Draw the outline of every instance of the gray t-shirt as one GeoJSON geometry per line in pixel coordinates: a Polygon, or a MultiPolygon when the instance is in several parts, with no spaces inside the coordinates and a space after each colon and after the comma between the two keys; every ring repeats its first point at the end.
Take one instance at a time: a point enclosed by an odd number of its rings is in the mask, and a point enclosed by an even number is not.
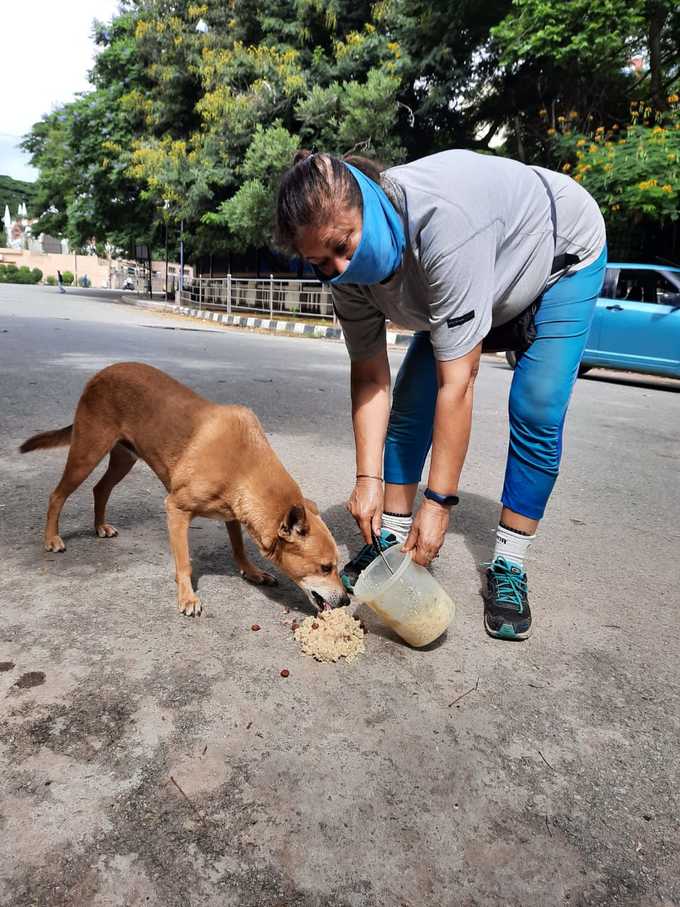
{"type": "Polygon", "coordinates": [[[596,261],[605,243],[605,224],[595,200],[577,183],[566,175],[506,159],[467,151],[447,151],[386,171],[382,176],[383,187],[401,214],[404,222],[406,247],[400,268],[385,283],[366,286],[352,285],[332,287],[333,300],[352,360],[369,358],[385,347],[385,318],[404,328],[430,331],[435,357],[441,361],[459,358],[472,350],[494,326],[506,323],[526,307],[546,289],[555,254],[574,253],[581,259],[572,271],[596,261]],[[555,246],[549,194],[536,169],[547,182],[555,198],[557,235],[555,246]]]}

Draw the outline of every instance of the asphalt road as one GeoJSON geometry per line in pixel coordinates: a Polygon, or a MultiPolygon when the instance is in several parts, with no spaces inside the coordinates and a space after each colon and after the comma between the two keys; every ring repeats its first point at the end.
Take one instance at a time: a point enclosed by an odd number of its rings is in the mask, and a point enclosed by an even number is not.
{"type": "Polygon", "coordinates": [[[680,397],[677,383],[602,376],[579,380],[568,421],[563,472],[528,566],[535,635],[523,644],[493,641],[483,634],[478,564],[490,555],[507,440],[506,401],[512,373],[499,358],[485,358],[477,383],[474,432],[462,484],[462,498],[435,573],[457,602],[457,617],[445,640],[426,651],[411,650],[369,617],[367,653],[352,665],[320,665],[299,655],[289,624],[308,608],[303,594],[284,579],[276,591],[250,587],[238,576],[220,525],[197,519],[191,533],[194,572],[205,610],[200,620],[179,617],[164,521],[162,485],[142,463],[113,493],[108,516],[121,532],[116,540],[97,540],[92,531],[92,478],[67,501],[61,522],[67,553],[45,554],[40,541],[48,495],[62,472],[64,449],[20,456],[16,447],[32,433],[68,424],[86,378],[111,362],[134,359],[159,366],[214,400],[247,404],[257,412],[282,460],[321,510],[344,553],[358,544],[358,534],[343,507],[354,473],[346,355],[341,343],[240,333],[45,288],[0,286],[0,538],[3,614],[0,648],[0,905],[247,905],[252,907],[612,904],[667,905],[680,903],[679,636],[680,397]]]}

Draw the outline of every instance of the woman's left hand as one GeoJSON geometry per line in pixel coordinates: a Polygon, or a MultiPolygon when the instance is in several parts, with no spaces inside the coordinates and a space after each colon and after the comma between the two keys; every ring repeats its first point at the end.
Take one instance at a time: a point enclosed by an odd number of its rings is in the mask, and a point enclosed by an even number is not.
{"type": "Polygon", "coordinates": [[[415,517],[410,532],[401,551],[407,552],[411,551],[415,562],[426,567],[436,558],[443,544],[450,517],[450,509],[425,498],[415,517]]]}

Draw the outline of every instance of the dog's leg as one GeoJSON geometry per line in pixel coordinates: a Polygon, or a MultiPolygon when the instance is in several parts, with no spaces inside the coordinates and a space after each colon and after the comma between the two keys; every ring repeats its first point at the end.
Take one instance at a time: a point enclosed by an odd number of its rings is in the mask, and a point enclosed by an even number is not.
{"type": "Polygon", "coordinates": [[[118,530],[109,524],[105,522],[105,514],[107,503],[113,488],[125,477],[135,464],[137,458],[121,444],[116,444],[111,450],[108,468],[93,490],[94,498],[95,524],[95,532],[101,538],[110,538],[118,535],[118,530]]]}
{"type": "Polygon", "coordinates": [[[191,579],[191,565],[188,540],[188,531],[193,513],[179,508],[170,495],[165,499],[165,504],[170,543],[175,560],[178,601],[178,605],[180,612],[188,616],[198,616],[202,611],[200,600],[193,590],[191,579]]]}
{"type": "Polygon", "coordinates": [[[61,480],[50,496],[44,538],[44,543],[46,551],[61,552],[65,551],[65,545],[59,534],[59,518],[65,501],[85,480],[110,449],[115,439],[114,435],[97,434],[98,427],[88,428],[76,421],[73,432],[73,437],[63,475],[61,480]]]}
{"type": "Polygon", "coordinates": [[[278,581],[274,576],[257,568],[248,558],[244,546],[240,521],[235,520],[225,522],[231,543],[235,560],[242,576],[251,582],[258,585],[277,585],[278,581]]]}

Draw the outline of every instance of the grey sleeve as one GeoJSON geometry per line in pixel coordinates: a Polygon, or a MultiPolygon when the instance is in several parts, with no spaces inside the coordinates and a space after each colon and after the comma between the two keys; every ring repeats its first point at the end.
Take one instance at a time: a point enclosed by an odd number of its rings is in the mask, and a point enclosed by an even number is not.
{"type": "Polygon", "coordinates": [[[357,286],[331,287],[331,291],[335,310],[341,326],[348,352],[352,361],[356,361],[369,358],[386,348],[386,335],[385,316],[357,286]]]}
{"type": "Polygon", "coordinates": [[[432,344],[436,360],[442,361],[460,358],[476,347],[491,329],[494,285],[494,273],[496,254],[495,222],[456,246],[456,236],[461,234],[467,225],[460,223],[456,211],[443,206],[435,211],[420,234],[420,258],[430,290],[429,316],[432,344]]]}

